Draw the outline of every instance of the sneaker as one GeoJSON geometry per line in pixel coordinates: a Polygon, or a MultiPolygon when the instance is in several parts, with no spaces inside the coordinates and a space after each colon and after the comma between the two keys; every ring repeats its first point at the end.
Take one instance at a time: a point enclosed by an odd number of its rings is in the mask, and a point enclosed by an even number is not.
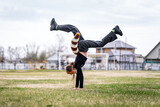
{"type": "Polygon", "coordinates": [[[50,31],[55,30],[57,29],[58,25],[55,20],[54,17],[51,21],[50,26],[51,24],[50,31]]]}
{"type": "Polygon", "coordinates": [[[119,34],[121,37],[123,34],[118,25],[114,28],[113,29],[113,30],[115,34],[119,34]]]}

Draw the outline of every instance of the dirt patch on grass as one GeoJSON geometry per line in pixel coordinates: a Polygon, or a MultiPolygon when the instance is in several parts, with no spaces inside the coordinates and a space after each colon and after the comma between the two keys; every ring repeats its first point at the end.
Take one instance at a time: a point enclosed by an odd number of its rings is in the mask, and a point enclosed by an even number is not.
{"type": "Polygon", "coordinates": [[[69,83],[66,83],[68,84],[20,84],[9,86],[7,87],[14,87],[27,88],[52,88],[56,89],[57,88],[62,88],[69,87],[73,84],[69,83]]]}
{"type": "Polygon", "coordinates": [[[11,80],[38,80],[51,79],[56,80],[69,79],[66,77],[67,78],[63,77],[57,77],[43,76],[0,76],[0,79],[11,80]]]}
{"type": "Polygon", "coordinates": [[[0,81],[0,85],[4,85],[8,83],[7,82],[0,81]]]}
{"type": "Polygon", "coordinates": [[[116,84],[118,83],[121,84],[119,83],[123,84],[127,82],[107,82],[103,80],[99,80],[98,79],[94,80],[88,80],[84,83],[88,85],[89,84],[116,84]]]}
{"type": "Polygon", "coordinates": [[[94,76],[109,77],[146,77],[150,78],[154,77],[155,78],[159,78],[158,74],[159,76],[160,74],[160,73],[148,73],[150,72],[146,73],[142,73],[132,72],[130,73],[126,72],[128,73],[124,72],[125,73],[121,72],[120,73],[118,72],[87,72],[85,73],[88,77],[89,75],[94,76]]]}

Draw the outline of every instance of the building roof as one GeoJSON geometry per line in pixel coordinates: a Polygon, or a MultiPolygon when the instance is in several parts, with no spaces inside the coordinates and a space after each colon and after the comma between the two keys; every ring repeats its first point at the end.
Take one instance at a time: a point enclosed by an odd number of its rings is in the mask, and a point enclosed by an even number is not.
{"type": "Polygon", "coordinates": [[[148,53],[145,57],[145,59],[148,58],[149,54],[150,56],[152,52],[160,45],[160,40],[159,43],[148,53]]]}
{"type": "Polygon", "coordinates": [[[102,48],[123,48],[129,49],[133,49],[137,48],[133,46],[122,41],[119,40],[111,42],[107,44],[102,48]]]}

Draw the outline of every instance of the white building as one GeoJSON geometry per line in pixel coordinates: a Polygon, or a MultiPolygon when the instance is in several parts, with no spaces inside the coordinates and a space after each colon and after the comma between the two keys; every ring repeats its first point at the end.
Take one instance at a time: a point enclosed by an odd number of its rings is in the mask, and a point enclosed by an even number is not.
{"type": "Polygon", "coordinates": [[[144,65],[146,70],[160,70],[160,42],[145,56],[145,60],[144,65]]]}

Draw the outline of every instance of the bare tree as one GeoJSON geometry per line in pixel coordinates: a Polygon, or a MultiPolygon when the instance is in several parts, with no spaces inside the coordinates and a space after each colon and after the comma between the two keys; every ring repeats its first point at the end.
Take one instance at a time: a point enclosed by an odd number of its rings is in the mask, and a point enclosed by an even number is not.
{"type": "Polygon", "coordinates": [[[22,47],[15,47],[14,50],[14,55],[17,61],[18,60],[21,58],[21,53],[23,52],[22,47]]]}
{"type": "Polygon", "coordinates": [[[4,48],[0,46],[0,61],[3,62],[4,62],[4,48]]]}
{"type": "MultiPolygon", "coordinates": [[[[63,36],[59,34],[58,33],[56,37],[57,37],[58,46],[57,44],[56,50],[57,56],[60,57],[60,54],[58,53],[63,52],[67,49],[65,42],[65,40],[63,36]]],[[[57,64],[57,69],[59,69],[59,66],[61,62],[60,63],[58,59],[57,64]]]]}
{"type": "Polygon", "coordinates": [[[25,53],[25,58],[24,58],[27,62],[30,61],[37,61],[38,59],[39,46],[38,46],[34,43],[29,45],[28,44],[23,48],[25,53]]]}
{"type": "Polygon", "coordinates": [[[47,59],[47,54],[45,50],[41,52],[39,56],[39,61],[42,62],[47,59]]]}
{"type": "Polygon", "coordinates": [[[7,50],[7,52],[9,56],[9,62],[11,62],[12,63],[14,59],[14,47],[13,49],[10,45],[7,50]]]}
{"type": "Polygon", "coordinates": [[[56,46],[52,45],[49,47],[48,48],[46,54],[46,56],[47,58],[53,56],[55,53],[56,55],[56,46]]]}
{"type": "Polygon", "coordinates": [[[21,47],[18,47],[12,48],[10,45],[7,50],[9,57],[9,62],[13,63],[14,65],[14,69],[16,69],[16,65],[20,60],[20,55],[22,51],[21,47]]]}
{"type": "Polygon", "coordinates": [[[50,48],[49,46],[46,52],[46,58],[50,57],[56,54],[56,53],[63,52],[67,49],[67,46],[65,45],[65,41],[64,37],[60,34],[57,34],[56,37],[57,38],[55,42],[55,45],[51,45],[50,48]]]}
{"type": "Polygon", "coordinates": [[[65,44],[65,40],[63,36],[59,34],[56,35],[58,44],[57,47],[57,51],[60,52],[64,52],[67,48],[67,46],[65,44]]]}

